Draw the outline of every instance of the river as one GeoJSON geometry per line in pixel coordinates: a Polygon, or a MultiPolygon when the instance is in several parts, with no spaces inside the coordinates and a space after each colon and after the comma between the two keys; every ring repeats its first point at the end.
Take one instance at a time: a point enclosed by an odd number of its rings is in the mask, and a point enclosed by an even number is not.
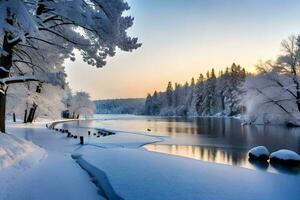
{"type": "Polygon", "coordinates": [[[165,136],[164,142],[146,145],[144,146],[147,150],[187,157],[194,159],[237,166],[252,169],[258,169],[282,173],[299,174],[299,169],[287,169],[280,166],[273,166],[266,164],[255,163],[248,161],[247,153],[249,149],[255,146],[262,145],[266,146],[271,152],[281,149],[289,149],[300,153],[300,128],[289,128],[281,126],[246,125],[242,126],[239,120],[234,118],[184,117],[160,117],[146,116],[124,115],[95,115],[93,120],[85,120],[63,124],[64,128],[76,130],[104,128],[105,129],[116,130],[146,134],[165,136]]]}

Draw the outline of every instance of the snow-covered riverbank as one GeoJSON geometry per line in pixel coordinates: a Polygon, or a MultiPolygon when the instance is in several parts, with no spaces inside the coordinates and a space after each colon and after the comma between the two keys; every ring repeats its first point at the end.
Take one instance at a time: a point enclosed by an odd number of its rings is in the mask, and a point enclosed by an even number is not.
{"type": "MultiPolygon", "coordinates": [[[[87,199],[103,199],[98,193],[97,187],[91,182],[88,174],[79,167],[70,156],[74,149],[77,148],[77,141],[65,139],[65,136],[56,134],[52,131],[46,129],[45,124],[24,125],[22,124],[9,124],[7,132],[15,138],[16,136],[24,141],[29,141],[35,150],[27,153],[23,155],[23,160],[0,170],[0,200],[18,200],[22,199],[27,200],[51,200],[55,199],[59,200],[66,199],[78,200],[87,199]]],[[[8,146],[12,144],[15,149],[22,148],[17,146],[16,146],[12,142],[6,145],[8,146]]],[[[4,137],[2,134],[0,137],[4,137]]]]}
{"type": "Polygon", "coordinates": [[[231,199],[250,199],[297,199],[300,195],[299,185],[300,177],[281,174],[275,174],[259,171],[198,161],[180,157],[146,151],[142,148],[143,144],[162,141],[163,137],[147,135],[132,134],[127,132],[118,132],[114,135],[99,138],[92,136],[85,138],[85,145],[81,146],[78,139],[67,138],[65,134],[44,128],[45,124],[28,125],[16,124],[10,124],[7,132],[32,143],[36,150],[27,153],[23,160],[0,170],[0,196],[6,199],[101,199],[100,192],[109,199],[173,199],[231,199]],[[27,160],[36,160],[32,165],[21,165],[27,160]],[[105,191],[99,192],[99,188],[105,191]]]}

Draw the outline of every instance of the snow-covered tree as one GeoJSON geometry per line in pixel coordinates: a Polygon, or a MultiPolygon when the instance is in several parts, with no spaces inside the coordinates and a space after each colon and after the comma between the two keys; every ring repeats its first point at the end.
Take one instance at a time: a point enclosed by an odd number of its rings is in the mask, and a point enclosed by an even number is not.
{"type": "Polygon", "coordinates": [[[197,83],[195,87],[193,98],[193,105],[195,105],[196,112],[201,115],[204,109],[203,100],[204,102],[204,83],[205,79],[203,75],[204,74],[200,74],[199,79],[198,77],[197,83]]]}
{"type": "Polygon", "coordinates": [[[102,67],[106,64],[106,58],[109,56],[114,56],[116,52],[116,48],[126,51],[130,51],[139,47],[140,45],[135,38],[128,37],[126,31],[133,24],[133,17],[124,16],[123,12],[129,9],[129,5],[122,0],[59,0],[55,1],[51,0],[0,0],[0,77],[1,81],[0,96],[0,131],[5,132],[5,111],[7,84],[29,81],[45,81],[52,80],[47,75],[60,71],[61,65],[66,57],[75,60],[74,49],[79,50],[84,61],[91,65],[102,67]]]}
{"type": "Polygon", "coordinates": [[[35,83],[17,84],[19,85],[14,84],[10,86],[7,92],[7,114],[12,115],[14,112],[18,119],[23,119],[24,122],[31,122],[38,117],[43,118],[50,118],[55,119],[60,117],[61,113],[64,109],[64,105],[61,101],[61,97],[64,92],[61,87],[57,87],[51,84],[45,84],[41,85],[34,82],[35,83]]]}
{"type": "Polygon", "coordinates": [[[173,102],[173,88],[172,83],[173,82],[169,81],[166,89],[167,103],[169,107],[172,106],[173,102]]]}
{"type": "Polygon", "coordinates": [[[240,106],[240,97],[242,92],[240,88],[244,81],[246,74],[244,69],[240,66],[233,63],[231,67],[226,69],[224,74],[221,70],[216,77],[214,69],[207,72],[207,77],[205,78],[201,73],[195,85],[193,77],[190,86],[187,81],[183,86],[179,83],[175,83],[175,89],[173,89],[171,82],[168,82],[167,88],[165,92],[155,92],[152,96],[149,94],[146,99],[145,104],[145,114],[153,115],[182,116],[190,115],[191,116],[198,116],[196,115],[204,116],[223,115],[230,116],[240,114],[242,106],[240,106]]]}
{"type": "Polygon", "coordinates": [[[98,100],[94,101],[96,108],[96,113],[99,114],[143,114],[145,110],[145,99],[141,98],[129,98],[127,99],[114,99],[98,100]]]}
{"type": "Polygon", "coordinates": [[[95,106],[93,101],[90,100],[90,96],[88,93],[84,92],[76,92],[74,96],[73,94],[71,101],[71,104],[69,108],[70,116],[71,114],[72,118],[79,118],[80,115],[85,117],[89,117],[93,116],[95,110],[95,106]]]}
{"type": "Polygon", "coordinates": [[[298,75],[300,68],[300,36],[292,36],[282,42],[282,47],[283,53],[274,61],[268,61],[264,63],[260,63],[257,67],[260,73],[256,76],[248,77],[243,87],[245,94],[243,103],[246,105],[246,111],[245,118],[248,122],[255,123],[281,123],[300,126],[300,88],[299,75],[298,75]]]}
{"type": "Polygon", "coordinates": [[[242,84],[245,80],[246,74],[245,69],[240,66],[233,63],[230,68],[226,68],[226,71],[220,75],[219,80],[218,78],[217,91],[218,95],[220,95],[220,101],[221,109],[224,114],[228,116],[232,116],[237,114],[241,112],[241,107],[239,103],[242,92],[240,88],[242,84]]]}

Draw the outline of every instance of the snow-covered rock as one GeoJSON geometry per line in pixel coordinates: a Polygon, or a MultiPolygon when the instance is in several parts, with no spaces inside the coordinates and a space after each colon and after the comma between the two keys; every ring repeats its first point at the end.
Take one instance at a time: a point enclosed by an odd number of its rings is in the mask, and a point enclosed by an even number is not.
{"type": "Polygon", "coordinates": [[[275,163],[279,163],[291,165],[299,165],[300,163],[300,156],[296,152],[289,150],[283,149],[272,153],[270,156],[270,161],[275,163]]]}
{"type": "Polygon", "coordinates": [[[259,146],[252,148],[248,153],[250,159],[252,159],[265,160],[265,161],[269,159],[269,156],[270,154],[268,150],[265,146],[259,146]]]}

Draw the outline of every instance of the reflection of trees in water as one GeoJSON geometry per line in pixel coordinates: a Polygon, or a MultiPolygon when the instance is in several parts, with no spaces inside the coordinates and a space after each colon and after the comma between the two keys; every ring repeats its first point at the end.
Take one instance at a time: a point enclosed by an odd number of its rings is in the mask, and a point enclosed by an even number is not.
{"type": "Polygon", "coordinates": [[[232,165],[247,168],[263,170],[269,170],[271,166],[271,171],[276,171],[280,173],[295,174],[300,174],[300,167],[289,167],[274,163],[273,162],[270,166],[268,162],[263,162],[255,160],[248,160],[247,152],[231,149],[226,149],[211,147],[206,147],[187,145],[166,145],[152,144],[146,146],[147,150],[164,153],[181,156],[195,159],[205,161],[218,163],[232,165]]]}
{"type": "Polygon", "coordinates": [[[153,144],[145,146],[148,150],[153,151],[170,154],[187,157],[204,161],[216,162],[217,163],[227,164],[241,166],[245,166],[247,163],[247,153],[245,152],[232,151],[231,149],[225,150],[220,148],[208,147],[204,147],[189,145],[164,145],[153,144]]]}
{"type": "MultiPolygon", "coordinates": [[[[135,131],[139,130],[144,131],[151,127],[152,133],[168,133],[173,136],[175,136],[180,133],[182,138],[185,134],[187,138],[192,135],[194,140],[195,135],[199,136],[199,144],[213,144],[216,146],[221,146],[225,145],[231,147],[240,147],[248,149],[254,146],[263,145],[267,146],[270,151],[273,151],[284,148],[292,150],[300,153],[300,128],[287,128],[283,126],[273,126],[251,125],[241,126],[240,121],[235,119],[213,118],[198,117],[194,118],[146,118],[137,120],[133,119],[122,120],[114,119],[108,120],[112,126],[122,124],[122,128],[126,130],[131,130],[136,122],[140,125],[138,127],[135,131]]],[[[83,127],[96,126],[102,127],[106,120],[100,120],[96,121],[90,120],[84,121],[70,123],[75,128],[81,126],[83,127]]]]}
{"type": "Polygon", "coordinates": [[[289,149],[298,152],[300,152],[300,128],[287,128],[283,126],[274,126],[252,125],[250,126],[245,126],[246,137],[248,141],[248,142],[251,146],[264,145],[271,151],[274,151],[280,149],[289,149]]]}

